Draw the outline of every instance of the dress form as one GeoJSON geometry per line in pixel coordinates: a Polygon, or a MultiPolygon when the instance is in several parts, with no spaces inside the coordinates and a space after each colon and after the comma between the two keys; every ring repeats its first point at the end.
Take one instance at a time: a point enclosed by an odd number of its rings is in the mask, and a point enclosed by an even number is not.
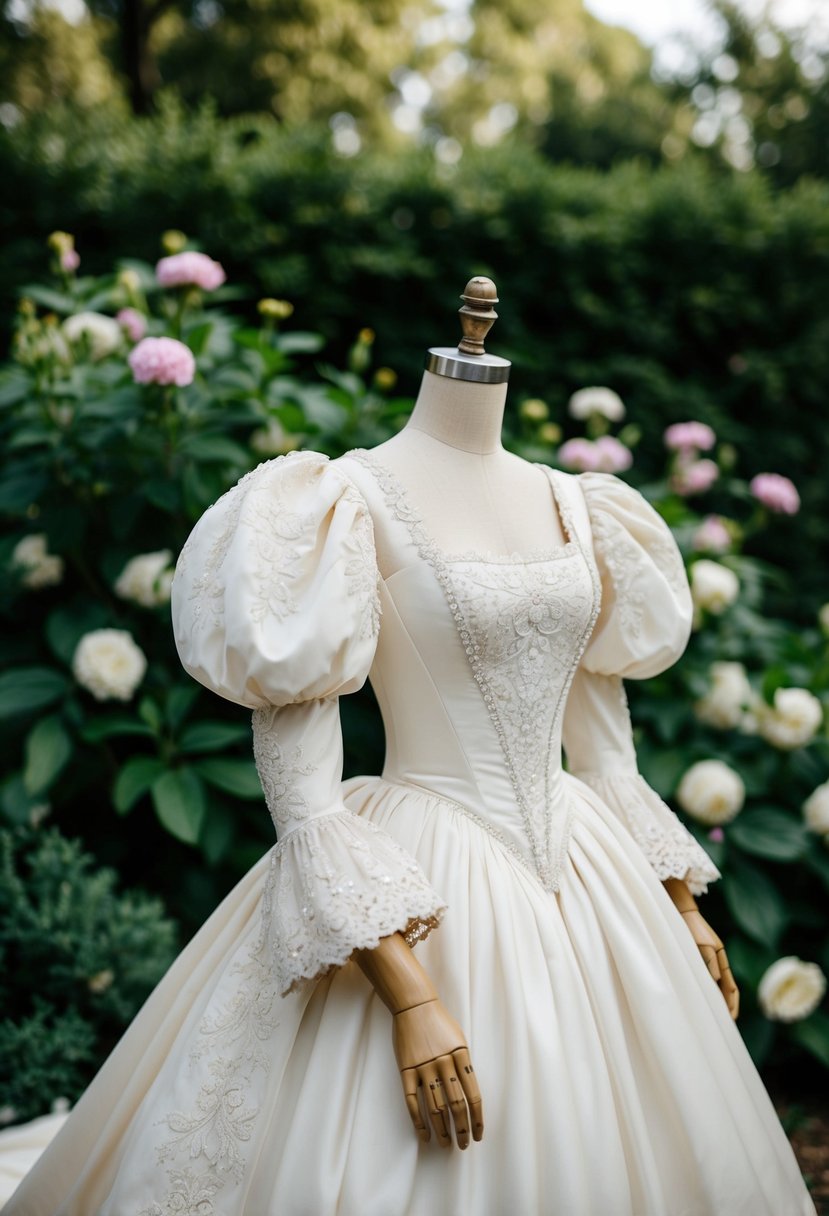
{"type": "MultiPolygon", "coordinates": [[[[448,552],[481,551],[500,556],[525,555],[562,546],[568,540],[551,495],[550,484],[542,470],[503,449],[501,436],[510,363],[483,354],[483,337],[477,355],[468,351],[468,334],[454,352],[440,348],[429,352],[417,400],[408,423],[398,435],[374,449],[381,461],[406,485],[432,536],[448,552]]],[[[477,278],[468,283],[463,299],[474,303],[460,310],[463,324],[469,329],[469,311],[478,316],[488,312],[487,330],[494,320],[495,285],[489,279],[477,278]]]]}

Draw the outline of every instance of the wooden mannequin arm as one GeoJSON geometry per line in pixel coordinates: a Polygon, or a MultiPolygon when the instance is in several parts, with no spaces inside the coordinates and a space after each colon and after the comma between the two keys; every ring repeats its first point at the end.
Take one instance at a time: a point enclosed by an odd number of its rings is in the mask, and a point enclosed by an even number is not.
{"type": "Polygon", "coordinates": [[[720,988],[732,1018],[736,1020],[739,1008],[739,992],[733,977],[722,941],[700,912],[695,898],[684,881],[674,877],[663,880],[663,885],[677,908],[684,918],[713,978],[720,988]]]}
{"type": "Polygon", "coordinates": [[[451,1128],[453,1122],[459,1148],[465,1149],[469,1143],[470,1121],[474,1140],[481,1140],[483,1133],[482,1101],[463,1032],[441,1003],[433,983],[399,932],[382,939],[376,949],[355,951],[353,957],[393,1016],[393,1044],[410,1116],[420,1139],[428,1142],[430,1121],[441,1144],[447,1147],[452,1145],[451,1128]],[[423,1102],[429,1120],[424,1118],[419,1099],[423,1102]]]}

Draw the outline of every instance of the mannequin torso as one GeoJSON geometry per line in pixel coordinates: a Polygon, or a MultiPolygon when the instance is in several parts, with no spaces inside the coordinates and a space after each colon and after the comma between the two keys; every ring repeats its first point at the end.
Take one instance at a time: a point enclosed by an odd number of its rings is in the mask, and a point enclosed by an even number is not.
{"type": "Polygon", "coordinates": [[[443,549],[454,553],[472,550],[498,556],[525,555],[562,546],[567,539],[556,509],[548,478],[542,470],[503,449],[501,429],[506,398],[507,384],[485,384],[452,379],[425,371],[412,417],[397,436],[373,449],[380,461],[405,485],[431,536],[443,549]]]}

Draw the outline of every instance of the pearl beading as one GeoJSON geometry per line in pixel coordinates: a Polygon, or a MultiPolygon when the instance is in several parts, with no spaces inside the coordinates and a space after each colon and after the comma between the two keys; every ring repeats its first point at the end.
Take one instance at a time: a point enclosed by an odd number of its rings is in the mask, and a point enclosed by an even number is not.
{"type": "MultiPolygon", "coordinates": [[[[398,479],[370,452],[364,449],[354,449],[346,454],[360,463],[374,476],[394,517],[407,526],[412,542],[420,557],[431,567],[444,595],[476,682],[498,738],[511,784],[531,848],[537,877],[548,892],[558,891],[562,863],[567,849],[572,820],[571,806],[566,801],[556,847],[552,848],[553,816],[547,813],[543,827],[543,839],[539,840],[531,807],[526,797],[493,691],[484,668],[480,645],[462,611],[449,566],[449,559],[427,530],[398,479]]],[[[591,578],[592,594],[589,617],[562,685],[551,726],[549,749],[557,736],[568,693],[599,613],[601,601],[601,586],[599,574],[592,552],[587,553],[575,526],[573,514],[565,495],[558,495],[554,471],[541,465],[550,479],[553,496],[569,539],[567,543],[554,551],[556,558],[578,552],[587,566],[591,578]]],[[[527,560],[539,560],[536,553],[527,560]]],[[[548,752],[547,773],[550,759],[548,752]]]]}

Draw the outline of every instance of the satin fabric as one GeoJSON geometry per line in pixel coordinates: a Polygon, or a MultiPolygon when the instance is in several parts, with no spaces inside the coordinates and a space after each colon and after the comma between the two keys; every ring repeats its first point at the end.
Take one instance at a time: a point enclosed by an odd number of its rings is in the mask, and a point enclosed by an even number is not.
{"type": "Polygon", "coordinates": [[[264,765],[280,759],[300,715],[304,752],[291,760],[292,783],[264,782],[282,856],[308,872],[296,902],[265,900],[273,868],[269,853],[239,882],[175,962],[4,1212],[12,1216],[460,1216],[814,1216],[815,1209],[761,1079],[691,936],[660,881],[663,865],[701,890],[720,874],[671,810],[641,783],[618,679],[644,677],[676,661],[688,638],[690,599],[669,531],[643,499],[616,478],[554,476],[551,483],[570,538],[568,552],[537,558],[536,570],[468,555],[448,565],[418,527],[413,507],[377,466],[353,456],[332,464],[308,452],[293,460],[269,462],[211,510],[180,565],[173,615],[186,668],[216,692],[268,714],[264,765]],[[418,911],[429,934],[414,948],[468,1039],[484,1101],[486,1136],[463,1152],[418,1143],[408,1117],[391,1048],[389,1014],[348,956],[361,927],[330,884],[309,919],[307,902],[326,873],[325,836],[347,840],[356,822],[383,862],[358,881],[381,884],[400,856],[416,871],[406,902],[374,901],[370,885],[361,895],[390,933],[418,911]],[[388,758],[382,775],[346,781],[331,804],[331,698],[358,685],[369,667],[384,717],[388,758]],[[281,926],[263,915],[266,904],[307,933],[341,934],[339,964],[283,984],[256,959],[263,932],[279,943],[281,926]],[[537,784],[514,766],[523,700],[534,687],[544,688],[545,740],[537,784]],[[500,689],[500,714],[489,705],[481,687],[500,689]],[[581,772],[564,770],[561,737],[581,772]],[[476,681],[475,644],[490,663],[476,681]],[[326,745],[313,755],[314,714],[326,745]],[[371,519],[376,549],[365,546],[364,520],[371,519]],[[539,807],[551,830],[536,839],[539,807]]]}

